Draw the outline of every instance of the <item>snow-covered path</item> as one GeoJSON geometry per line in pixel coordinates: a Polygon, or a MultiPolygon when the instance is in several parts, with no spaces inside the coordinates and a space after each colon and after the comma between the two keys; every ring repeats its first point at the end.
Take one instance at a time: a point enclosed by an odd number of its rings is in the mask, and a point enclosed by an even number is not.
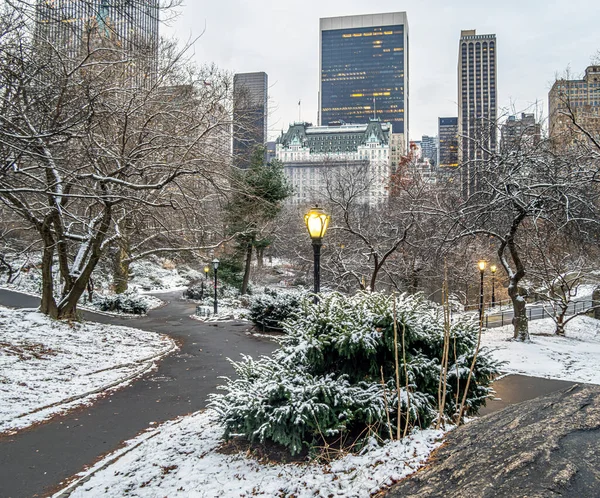
{"type": "Polygon", "coordinates": [[[132,380],[153,368],[158,360],[177,349],[175,342],[166,336],[131,328],[91,323],[69,323],[54,321],[38,312],[14,310],[0,307],[0,433],[14,431],[43,420],[63,411],[85,403],[90,403],[96,396],[110,388],[114,388],[132,380]]]}
{"type": "MultiPolygon", "coordinates": [[[[93,319],[106,324],[123,324],[134,328],[167,334],[177,341],[182,348],[160,361],[157,370],[145,375],[125,388],[111,392],[109,396],[101,396],[90,406],[85,406],[55,418],[30,430],[21,431],[11,436],[0,437],[0,496],[24,496],[43,495],[105,454],[117,449],[123,441],[133,438],[140,432],[161,423],[204,408],[208,394],[214,391],[221,375],[233,376],[233,370],[224,357],[240,358],[241,353],[257,356],[268,353],[277,347],[274,342],[246,334],[247,324],[223,323],[205,324],[189,319],[194,310],[195,304],[179,300],[180,293],[172,293],[159,296],[169,305],[150,312],[147,317],[130,319],[84,313],[87,320],[93,319]]],[[[37,302],[34,298],[0,290],[0,302],[11,302],[12,307],[23,303],[27,306],[34,306],[37,302]]]]}

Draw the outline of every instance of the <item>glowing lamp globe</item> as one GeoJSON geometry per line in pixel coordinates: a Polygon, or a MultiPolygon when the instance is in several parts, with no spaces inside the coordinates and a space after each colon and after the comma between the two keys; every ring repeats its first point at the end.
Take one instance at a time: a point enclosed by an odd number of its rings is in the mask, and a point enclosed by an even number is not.
{"type": "Polygon", "coordinates": [[[303,216],[310,236],[313,241],[318,241],[323,238],[327,230],[330,219],[330,215],[326,214],[322,208],[316,206],[303,216]]]}

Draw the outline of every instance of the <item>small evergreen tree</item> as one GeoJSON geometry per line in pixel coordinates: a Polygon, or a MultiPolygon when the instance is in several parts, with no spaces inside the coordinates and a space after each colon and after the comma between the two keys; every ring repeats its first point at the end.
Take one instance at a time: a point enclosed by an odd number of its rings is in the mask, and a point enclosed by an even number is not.
{"type": "Polygon", "coordinates": [[[239,233],[236,239],[241,253],[245,259],[244,268],[244,275],[241,289],[242,295],[247,293],[253,249],[257,247],[263,249],[270,244],[269,235],[264,235],[264,229],[267,224],[275,219],[281,210],[282,203],[291,193],[291,188],[286,180],[283,165],[280,161],[274,160],[269,163],[265,163],[265,146],[259,146],[253,151],[250,167],[246,170],[238,169],[234,171],[234,182],[239,186],[226,207],[226,219],[230,233],[239,233]]]}

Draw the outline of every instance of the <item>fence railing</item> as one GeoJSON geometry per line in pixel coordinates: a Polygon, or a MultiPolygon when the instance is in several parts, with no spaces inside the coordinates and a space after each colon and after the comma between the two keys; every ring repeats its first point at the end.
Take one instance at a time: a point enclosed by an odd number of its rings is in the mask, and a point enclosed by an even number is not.
{"type": "MultiPolygon", "coordinates": [[[[512,319],[514,315],[512,307],[508,309],[498,310],[490,314],[490,309],[487,309],[485,315],[485,324],[486,328],[503,326],[512,323],[512,319]]],[[[555,316],[556,314],[551,305],[547,304],[540,304],[538,305],[529,305],[526,309],[526,314],[529,321],[555,316]]],[[[572,301],[567,308],[566,316],[571,316],[575,314],[582,313],[600,304],[591,300],[582,300],[580,301],[572,301]]]]}

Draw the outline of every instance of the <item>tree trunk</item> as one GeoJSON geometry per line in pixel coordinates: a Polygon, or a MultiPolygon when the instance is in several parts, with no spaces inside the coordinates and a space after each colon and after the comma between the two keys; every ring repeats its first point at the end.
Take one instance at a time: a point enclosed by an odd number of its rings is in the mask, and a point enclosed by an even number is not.
{"type": "Polygon", "coordinates": [[[375,291],[375,287],[380,267],[379,267],[376,265],[373,271],[370,281],[370,291],[373,292],[375,291]]]}
{"type": "Polygon", "coordinates": [[[247,294],[248,284],[249,284],[250,272],[252,258],[252,254],[253,246],[252,242],[248,242],[246,250],[246,257],[245,268],[242,286],[241,293],[242,295],[247,294]]]}
{"type": "Polygon", "coordinates": [[[121,245],[120,243],[114,255],[113,268],[113,280],[114,290],[116,294],[120,294],[126,292],[128,288],[128,282],[130,267],[130,263],[125,260],[128,256],[127,244],[124,241],[121,245]]]}
{"type": "Polygon", "coordinates": [[[528,322],[526,312],[526,306],[525,299],[519,294],[517,282],[516,283],[512,278],[508,287],[508,293],[513,305],[514,315],[513,319],[514,333],[514,339],[524,342],[529,341],[528,322]]]}
{"type": "Polygon", "coordinates": [[[264,265],[264,252],[265,248],[263,247],[257,247],[256,249],[257,265],[259,269],[262,269],[264,265]]]}
{"type": "Polygon", "coordinates": [[[53,277],[52,273],[53,269],[53,260],[54,252],[53,248],[46,245],[43,250],[42,263],[42,292],[40,311],[52,318],[58,318],[58,311],[56,301],[54,297],[53,286],[53,277]]]}
{"type": "Polygon", "coordinates": [[[560,312],[557,314],[556,319],[556,329],[555,331],[556,335],[562,336],[566,335],[565,334],[564,326],[565,327],[564,319],[567,309],[567,308],[561,306],[560,308],[560,312]]]}

